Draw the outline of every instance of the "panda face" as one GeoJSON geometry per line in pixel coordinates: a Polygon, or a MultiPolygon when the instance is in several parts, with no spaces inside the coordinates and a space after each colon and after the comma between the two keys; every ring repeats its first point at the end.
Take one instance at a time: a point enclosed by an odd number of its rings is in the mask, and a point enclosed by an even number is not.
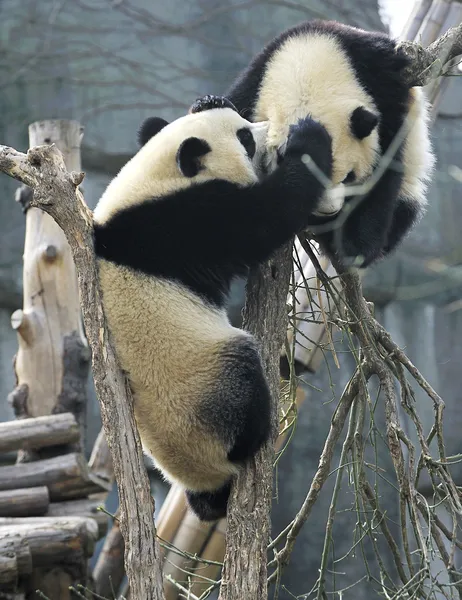
{"type": "Polygon", "coordinates": [[[370,176],[379,156],[378,112],[372,99],[359,83],[347,56],[335,39],[329,35],[290,36],[274,54],[269,61],[263,78],[253,116],[255,120],[269,120],[267,144],[266,168],[272,170],[285,150],[290,124],[308,115],[325,126],[332,138],[333,159],[332,188],[327,191],[318,211],[320,215],[334,214],[340,210],[343,204],[341,190],[343,185],[360,182],[370,176]]]}
{"type": "Polygon", "coordinates": [[[140,204],[148,200],[162,197],[195,184],[217,179],[223,179],[240,185],[247,186],[257,182],[261,175],[261,167],[266,149],[268,123],[250,123],[231,108],[219,108],[187,115],[169,124],[161,119],[151,119],[144,124],[139,134],[140,142],[144,144],[138,152],[122,169],[109,185],[94,211],[94,220],[101,223],[117,212],[135,204],[140,204]]]}

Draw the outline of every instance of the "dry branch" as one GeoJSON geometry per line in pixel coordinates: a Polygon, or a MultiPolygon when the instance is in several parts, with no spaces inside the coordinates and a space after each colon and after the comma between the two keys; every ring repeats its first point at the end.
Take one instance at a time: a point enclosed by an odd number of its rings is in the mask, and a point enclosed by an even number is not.
{"type": "Polygon", "coordinates": [[[111,453],[118,486],[121,514],[121,527],[125,541],[125,564],[133,600],[158,600],[163,598],[162,580],[158,545],[156,541],[153,514],[154,505],[144,464],[142,450],[133,413],[132,398],[125,379],[118,365],[115,353],[109,340],[109,335],[103,311],[93,248],[91,211],[86,207],[78,188],[83,179],[83,173],[67,173],[60,151],[54,146],[40,146],[29,150],[26,155],[7,147],[0,147],[0,170],[33,188],[35,193],[30,205],[40,208],[52,216],[65,233],[71,248],[78,275],[80,296],[86,333],[92,352],[94,381],[100,404],[104,430],[111,453]]]}
{"type": "Polygon", "coordinates": [[[43,447],[74,443],[78,441],[80,437],[79,427],[76,421],[75,416],[71,413],[62,413],[54,415],[24,419],[0,423],[0,452],[8,452],[23,449],[31,450],[43,447]]]}
{"type": "Polygon", "coordinates": [[[107,481],[112,484],[114,480],[114,473],[110,451],[107,442],[103,429],[101,429],[94,445],[88,465],[91,471],[97,476],[107,481]]]}
{"type": "Polygon", "coordinates": [[[444,66],[458,56],[462,54],[462,25],[450,29],[426,48],[415,42],[405,41],[400,42],[399,46],[411,60],[412,63],[405,72],[405,77],[410,87],[417,86],[424,86],[443,73],[444,66]]]}
{"type": "Polygon", "coordinates": [[[125,575],[123,567],[124,545],[124,540],[119,525],[118,514],[116,514],[116,518],[108,535],[105,540],[93,572],[93,576],[95,587],[95,592],[103,597],[111,597],[113,592],[118,590],[125,575]]]}

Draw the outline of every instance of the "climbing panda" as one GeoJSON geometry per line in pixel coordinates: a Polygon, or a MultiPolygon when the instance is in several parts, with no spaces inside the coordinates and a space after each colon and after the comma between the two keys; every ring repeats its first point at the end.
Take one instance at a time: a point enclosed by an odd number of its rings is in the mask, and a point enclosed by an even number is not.
{"type": "Polygon", "coordinates": [[[290,126],[300,118],[308,116],[324,125],[332,138],[333,166],[331,185],[313,216],[311,229],[322,248],[337,265],[366,267],[394,250],[423,212],[426,202],[426,189],[434,164],[428,129],[428,105],[420,88],[408,88],[404,72],[410,61],[385,33],[366,31],[331,21],[314,20],[286,30],[267,45],[238,77],[226,94],[243,116],[251,121],[269,120],[266,160],[266,168],[273,169],[284,153],[290,126]]]}
{"type": "Polygon", "coordinates": [[[160,118],[147,119],[139,133],[141,148],[110,183],[94,211],[94,238],[105,313],[121,366],[127,372],[134,396],[135,414],[143,446],[167,480],[182,483],[191,507],[201,520],[214,520],[225,516],[231,480],[245,461],[250,460],[271,435],[270,394],[255,339],[249,333],[231,326],[226,315],[225,302],[232,279],[265,259],[307,225],[310,215],[322,197],[324,188],[305,166],[308,157],[327,177],[331,177],[332,159],[331,139],[324,127],[306,116],[290,128],[284,157],[273,172],[261,180],[259,170],[265,148],[267,124],[247,122],[225,98],[206,97],[195,104],[191,113],[169,124],[160,118]]]}

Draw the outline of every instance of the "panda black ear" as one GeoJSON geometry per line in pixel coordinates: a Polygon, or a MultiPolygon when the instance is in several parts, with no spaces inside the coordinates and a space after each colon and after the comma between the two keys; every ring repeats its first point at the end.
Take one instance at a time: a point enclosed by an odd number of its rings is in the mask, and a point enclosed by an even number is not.
{"type": "Polygon", "coordinates": [[[211,148],[205,140],[195,137],[190,137],[183,141],[177,152],[176,158],[178,166],[184,176],[190,178],[196,176],[203,167],[202,167],[200,159],[206,154],[211,151],[211,148]]]}
{"type": "Polygon", "coordinates": [[[140,146],[144,146],[149,140],[162,130],[165,126],[169,124],[167,121],[159,117],[150,117],[143,122],[138,132],[138,142],[140,146]]]}
{"type": "Polygon", "coordinates": [[[379,119],[376,114],[361,106],[353,111],[350,118],[350,125],[353,135],[357,138],[361,140],[369,136],[378,124],[379,119]]]}

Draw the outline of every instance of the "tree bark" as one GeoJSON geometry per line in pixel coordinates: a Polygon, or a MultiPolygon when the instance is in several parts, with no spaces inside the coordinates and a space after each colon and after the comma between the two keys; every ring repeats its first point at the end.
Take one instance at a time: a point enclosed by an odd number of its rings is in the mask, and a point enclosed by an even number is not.
{"type": "Polygon", "coordinates": [[[219,600],[235,600],[240,599],[265,600],[267,596],[267,549],[270,531],[270,510],[272,494],[272,466],[274,454],[274,444],[278,431],[278,401],[280,388],[279,373],[280,354],[287,331],[287,307],[286,302],[292,265],[292,244],[287,244],[262,266],[252,271],[248,278],[243,321],[243,327],[252,333],[260,343],[262,357],[272,396],[272,438],[260,451],[253,462],[242,471],[233,485],[227,516],[226,549],[219,600]]]}
{"type": "Polygon", "coordinates": [[[83,179],[83,173],[67,173],[60,151],[54,146],[43,146],[29,150],[27,156],[5,147],[0,147],[0,170],[34,188],[34,196],[31,203],[49,213],[66,234],[78,273],[80,294],[86,334],[92,350],[94,381],[100,403],[104,431],[110,448],[118,487],[121,515],[121,528],[125,542],[125,566],[130,585],[132,600],[160,600],[164,598],[163,592],[159,546],[156,540],[153,516],[154,504],[144,463],[143,454],[134,416],[131,392],[120,369],[110,340],[103,309],[93,245],[91,212],[86,206],[78,188],[83,179]]]}

